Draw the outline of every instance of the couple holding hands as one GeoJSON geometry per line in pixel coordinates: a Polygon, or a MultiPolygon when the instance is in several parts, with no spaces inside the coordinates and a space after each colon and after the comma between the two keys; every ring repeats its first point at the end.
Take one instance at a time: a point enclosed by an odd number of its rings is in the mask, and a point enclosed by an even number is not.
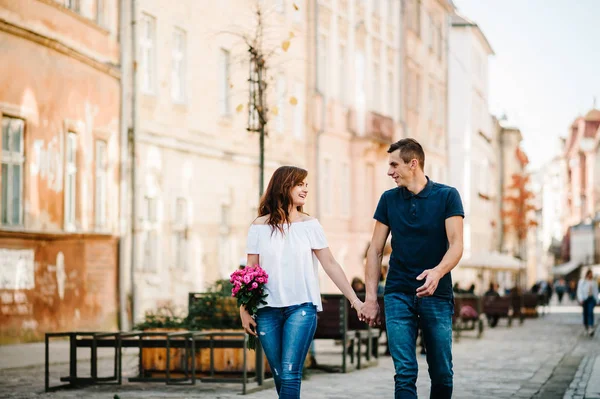
{"type": "Polygon", "coordinates": [[[361,301],[352,288],[343,270],[331,253],[323,229],[318,220],[302,212],[308,192],[307,170],[290,166],[280,167],[275,171],[261,200],[257,218],[249,228],[247,244],[247,265],[259,264],[270,276],[265,288],[267,304],[259,308],[253,316],[242,306],[240,312],[243,327],[250,334],[257,336],[261,343],[274,376],[276,388],[280,398],[299,398],[303,364],[316,330],[317,314],[322,308],[318,277],[318,263],[356,310],[360,319],[373,326],[380,323],[380,311],[377,299],[377,290],[384,247],[390,233],[392,250],[384,297],[388,345],[395,365],[395,398],[417,398],[416,385],[418,370],[416,355],[417,328],[423,329],[431,382],[431,398],[451,398],[453,389],[452,347],[452,317],[454,306],[450,271],[458,264],[463,252],[463,207],[459,193],[455,188],[432,181],[424,174],[425,156],[422,146],[415,140],[408,138],[392,144],[388,150],[389,160],[388,174],[398,186],[383,193],[374,214],[375,225],[371,242],[367,253],[365,302],[361,301]]]}

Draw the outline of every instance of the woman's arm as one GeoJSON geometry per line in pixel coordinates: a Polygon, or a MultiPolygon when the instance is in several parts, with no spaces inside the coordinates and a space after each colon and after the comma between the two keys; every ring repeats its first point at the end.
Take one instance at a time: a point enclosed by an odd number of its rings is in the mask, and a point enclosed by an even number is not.
{"type": "Polygon", "coordinates": [[[362,303],[351,286],[343,270],[332,254],[330,249],[328,247],[322,249],[314,250],[314,252],[326,273],[355,308],[359,309],[362,307],[362,303]]]}
{"type": "MultiPolygon", "coordinates": [[[[244,305],[240,305],[240,316],[244,330],[249,334],[257,336],[256,331],[256,323],[254,319],[246,309],[244,305]]],[[[259,264],[259,254],[247,254],[247,266],[251,266],[259,264]]]]}

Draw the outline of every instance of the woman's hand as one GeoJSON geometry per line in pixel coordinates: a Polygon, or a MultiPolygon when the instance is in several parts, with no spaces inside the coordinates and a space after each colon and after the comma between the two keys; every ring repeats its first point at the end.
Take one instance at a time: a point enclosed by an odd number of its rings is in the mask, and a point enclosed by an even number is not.
{"type": "Polygon", "coordinates": [[[245,332],[251,335],[257,336],[256,329],[256,323],[255,321],[250,314],[246,309],[245,306],[240,306],[240,316],[242,323],[243,328],[245,332]]]}
{"type": "Polygon", "coordinates": [[[359,320],[361,320],[362,321],[364,317],[362,313],[362,311],[364,304],[365,303],[360,300],[360,298],[353,303],[353,306],[357,313],[359,320]]]}

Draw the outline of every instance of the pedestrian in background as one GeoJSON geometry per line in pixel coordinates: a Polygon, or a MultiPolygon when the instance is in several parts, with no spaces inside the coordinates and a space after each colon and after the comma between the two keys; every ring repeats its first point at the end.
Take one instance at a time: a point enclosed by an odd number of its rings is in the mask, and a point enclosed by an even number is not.
{"type": "Polygon", "coordinates": [[[577,296],[578,302],[583,306],[583,321],[585,332],[592,337],[594,333],[594,315],[593,311],[598,299],[598,284],[593,278],[593,272],[589,268],[585,275],[585,278],[580,279],[577,288],[577,296]]]}

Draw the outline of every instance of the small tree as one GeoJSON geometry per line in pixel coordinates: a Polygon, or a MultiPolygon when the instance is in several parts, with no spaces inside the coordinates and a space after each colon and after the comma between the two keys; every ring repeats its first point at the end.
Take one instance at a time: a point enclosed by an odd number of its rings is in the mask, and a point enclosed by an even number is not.
{"type": "Polygon", "coordinates": [[[529,229],[538,225],[531,215],[531,211],[535,210],[535,206],[531,203],[535,195],[528,189],[530,179],[529,175],[516,173],[512,175],[512,182],[506,191],[510,192],[502,199],[506,205],[502,214],[504,221],[504,232],[513,232],[516,234],[518,247],[518,257],[524,260],[525,250],[525,245],[529,229]]]}

